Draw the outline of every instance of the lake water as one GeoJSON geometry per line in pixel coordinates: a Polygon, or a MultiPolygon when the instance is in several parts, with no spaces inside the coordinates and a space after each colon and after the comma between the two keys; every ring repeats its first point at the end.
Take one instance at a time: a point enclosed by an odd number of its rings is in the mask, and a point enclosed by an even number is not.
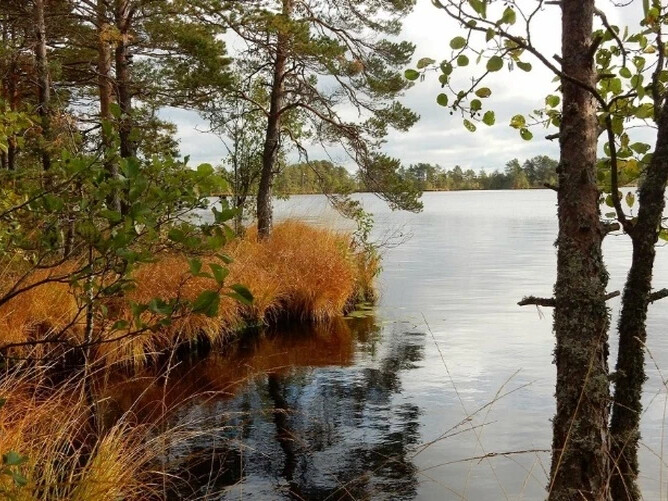
{"type": "MultiPolygon", "coordinates": [[[[553,340],[551,310],[516,306],[523,295],[550,296],[556,273],[556,194],[548,190],[425,193],[422,214],[392,212],[375,197],[363,195],[364,204],[375,216],[374,237],[385,242],[383,268],[379,281],[380,299],[374,316],[291,332],[249,338],[226,354],[212,356],[178,372],[172,392],[184,394],[197,390],[201,393],[180,409],[174,421],[218,428],[215,440],[208,434],[175,447],[172,454],[193,457],[188,473],[192,490],[209,499],[402,499],[441,500],[542,499],[547,481],[551,432],[555,370],[552,361],[553,340]]],[[[666,496],[666,465],[662,463],[666,392],[653,361],[649,361],[643,421],[642,484],[647,500],[666,496]]],[[[296,196],[276,204],[277,219],[292,217],[330,226],[350,224],[335,215],[321,196],[296,196]]],[[[668,299],[650,307],[647,345],[658,367],[668,368],[668,299]]],[[[609,290],[621,289],[630,259],[630,243],[624,235],[611,235],[605,239],[605,257],[611,277],[609,290]]],[[[668,286],[668,251],[657,252],[655,287],[668,286]]],[[[609,302],[615,326],[619,298],[609,302]]],[[[613,334],[611,345],[614,358],[616,340],[613,334]]]]}

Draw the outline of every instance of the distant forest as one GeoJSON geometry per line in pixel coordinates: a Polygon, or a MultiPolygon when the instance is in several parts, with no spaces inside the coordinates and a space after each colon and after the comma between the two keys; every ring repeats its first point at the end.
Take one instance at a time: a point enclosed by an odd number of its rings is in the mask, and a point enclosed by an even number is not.
{"type": "MultiPolygon", "coordinates": [[[[546,185],[557,185],[556,169],[558,162],[547,156],[541,155],[525,160],[522,164],[517,158],[507,162],[503,171],[495,170],[491,172],[481,168],[477,173],[472,169],[463,170],[460,166],[447,169],[437,164],[419,163],[398,169],[399,174],[414,187],[421,191],[490,190],[521,189],[542,188],[546,185]]],[[[299,163],[285,166],[276,178],[275,189],[278,194],[308,194],[328,192],[340,192],[373,191],[360,179],[343,167],[335,165],[327,161],[317,161],[309,164],[299,163]]]]}

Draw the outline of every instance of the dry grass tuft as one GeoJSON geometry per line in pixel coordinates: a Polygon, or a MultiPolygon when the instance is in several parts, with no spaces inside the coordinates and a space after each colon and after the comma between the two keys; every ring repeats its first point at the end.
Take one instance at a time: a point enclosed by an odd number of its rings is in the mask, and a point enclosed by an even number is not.
{"type": "MultiPolygon", "coordinates": [[[[314,227],[295,221],[286,221],[276,226],[270,238],[258,242],[256,230],[251,228],[243,239],[230,243],[225,250],[234,260],[226,284],[242,283],[252,292],[254,299],[252,306],[245,306],[225,296],[221,302],[217,315],[212,317],[196,314],[182,316],[160,330],[148,332],[99,345],[95,350],[95,357],[107,366],[119,363],[141,366],[160,353],[185,343],[196,343],[204,339],[212,345],[219,345],[244,325],[275,323],[283,319],[311,322],[321,322],[340,315],[356,302],[369,299],[379,262],[376,257],[355,251],[349,234],[314,227]]],[[[40,338],[65,327],[80,313],[75,296],[66,283],[49,283],[22,294],[0,307],[0,344],[22,342],[40,338]]],[[[204,290],[217,288],[214,279],[190,276],[187,257],[179,255],[164,255],[154,262],[143,265],[135,271],[136,289],[130,292],[129,300],[140,303],[147,303],[154,298],[166,300],[177,298],[193,300],[204,290]]],[[[113,322],[97,323],[97,337],[104,340],[120,337],[123,333],[113,332],[108,328],[113,322]]],[[[80,319],[66,333],[71,341],[80,342],[82,329],[80,319]]],[[[130,320],[132,315],[125,304],[117,316],[130,320]]],[[[24,349],[13,352],[15,356],[36,355],[24,349]]],[[[204,259],[203,271],[208,269],[207,262],[218,261],[214,256],[204,259]]],[[[41,275],[35,274],[30,280],[39,280],[41,275]]],[[[109,307],[110,311],[118,311],[119,307],[109,307]]],[[[6,276],[5,284],[12,283],[6,276]]]]}
{"type": "Polygon", "coordinates": [[[122,419],[104,431],[98,431],[91,421],[91,407],[87,404],[82,377],[54,387],[37,372],[26,368],[4,376],[0,382],[0,396],[7,402],[0,410],[0,451],[4,454],[13,451],[25,458],[25,462],[12,468],[26,479],[25,485],[16,484],[9,475],[0,475],[0,497],[5,499],[45,501],[60,500],[80,501],[128,499],[146,499],[156,485],[156,477],[149,466],[158,460],[162,451],[156,440],[149,439],[148,427],[130,426],[122,419]]]}
{"type": "MultiPolygon", "coordinates": [[[[76,316],[79,310],[75,296],[67,283],[59,282],[52,282],[36,286],[14,297],[0,307],[0,340],[2,344],[23,342],[31,340],[40,339],[67,328],[67,335],[74,340],[80,340],[81,330],[77,325],[69,325],[76,316]]],[[[46,270],[37,270],[21,283],[20,287],[25,288],[49,278],[62,276],[73,268],[72,264],[46,270]]],[[[8,274],[2,276],[0,283],[0,295],[4,294],[15,282],[21,278],[18,274],[8,274]]],[[[32,357],[42,355],[39,345],[32,353],[32,357]]]]}

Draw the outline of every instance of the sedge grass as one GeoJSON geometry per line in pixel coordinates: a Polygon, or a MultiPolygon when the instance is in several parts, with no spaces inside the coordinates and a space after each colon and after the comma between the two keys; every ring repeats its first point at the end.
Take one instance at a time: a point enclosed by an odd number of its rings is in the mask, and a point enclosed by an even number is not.
{"type": "MultiPolygon", "coordinates": [[[[285,319],[303,322],[322,322],[345,313],[351,306],[372,296],[373,281],[379,266],[377,258],[354,247],[350,234],[311,226],[291,219],[276,226],[270,238],[258,242],[256,229],[250,228],[245,237],[227,245],[225,252],[233,258],[226,284],[244,284],[254,295],[253,305],[247,306],[223,295],[216,315],[209,317],[199,314],[186,314],[174,319],[168,326],[125,337],[122,332],[110,328],[116,319],[132,320],[132,315],[127,301],[109,301],[105,308],[116,316],[96,322],[96,340],[104,341],[93,349],[93,359],[107,366],[122,364],[138,367],[176,346],[204,341],[211,346],[221,345],[244,325],[271,325],[285,319]]],[[[42,339],[54,332],[74,344],[82,343],[84,315],[74,290],[66,282],[50,282],[31,289],[0,306],[0,345],[42,339]]],[[[193,300],[204,290],[216,288],[215,280],[204,277],[193,277],[189,272],[188,258],[184,255],[164,254],[152,262],[139,266],[133,276],[136,286],[124,299],[145,304],[156,297],[165,300],[177,298],[193,300]]],[[[13,349],[11,356],[40,358],[51,347],[46,345],[13,349]]],[[[8,274],[1,276],[0,289],[11,288],[13,276],[8,274]]],[[[204,256],[204,269],[218,258],[204,256]]],[[[38,271],[29,278],[36,282],[42,278],[38,271]]],[[[67,269],[56,269],[49,272],[63,274],[67,269]]],[[[153,319],[146,312],[143,319],[148,323],[153,319]]]]}

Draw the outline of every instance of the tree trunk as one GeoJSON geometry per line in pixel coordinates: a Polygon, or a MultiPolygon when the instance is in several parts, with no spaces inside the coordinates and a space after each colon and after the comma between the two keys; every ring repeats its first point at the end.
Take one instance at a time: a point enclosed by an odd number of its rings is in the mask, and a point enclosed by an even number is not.
{"type": "MultiPolygon", "coordinates": [[[[18,79],[19,81],[17,56],[13,55],[10,67],[10,73],[7,77],[7,87],[8,99],[11,111],[17,111],[19,104],[18,79]]],[[[16,162],[17,148],[15,135],[11,134],[8,138],[7,167],[10,170],[14,170],[16,162]]]]}
{"type": "MultiPolygon", "coordinates": [[[[270,101],[270,107],[265,140],[262,159],[262,169],[258,188],[257,203],[258,235],[260,239],[268,237],[272,227],[272,188],[276,162],[280,145],[280,133],[281,111],[283,103],[285,69],[288,52],[289,33],[280,30],[277,37],[277,47],[270,101]]],[[[292,10],[292,0],[283,0],[282,15],[286,20],[290,18],[292,10]]]]}
{"type": "Polygon", "coordinates": [[[116,73],[116,89],[118,102],[121,113],[121,118],[119,126],[120,151],[121,157],[126,158],[134,155],[134,145],[131,139],[132,123],[132,100],[129,47],[130,29],[133,12],[129,0],[117,0],[116,7],[116,27],[119,32],[119,38],[115,51],[116,73]]]}
{"type": "MultiPolygon", "coordinates": [[[[106,6],[104,0],[98,0],[97,9],[98,53],[98,60],[97,64],[98,76],[98,83],[100,103],[100,119],[102,123],[109,123],[111,120],[111,114],[110,107],[112,99],[111,65],[112,61],[111,46],[107,39],[109,27],[106,16],[106,6]]],[[[102,141],[102,147],[104,150],[104,164],[109,177],[113,180],[119,177],[118,165],[114,162],[111,152],[112,138],[104,126],[101,133],[102,141]]],[[[120,194],[116,191],[109,198],[108,203],[111,209],[121,213],[120,194]]]]}
{"type": "Polygon", "coordinates": [[[46,32],[44,13],[44,0],[34,0],[34,16],[36,40],[35,49],[38,95],[38,111],[41,119],[42,135],[42,144],[40,148],[43,170],[47,172],[50,168],[50,156],[48,150],[48,145],[51,135],[50,110],[50,82],[47,55],[46,32]]]}
{"type": "Polygon", "coordinates": [[[646,340],[646,319],[652,284],[652,276],[655,257],[655,245],[658,239],[660,225],[665,204],[664,195],[668,178],[668,99],[664,104],[659,118],[656,147],[649,167],[639,190],[639,210],[637,220],[630,233],[633,246],[632,262],[623,293],[621,314],[619,324],[619,350],[616,368],[614,403],[611,425],[612,457],[617,466],[613,468],[611,488],[614,500],[637,500],[642,498],[637,484],[638,468],[638,459],[637,455],[640,436],[639,426],[642,410],[641,397],[643,384],[646,378],[644,367],[644,344],[646,340]]]}
{"type": "MultiPolygon", "coordinates": [[[[557,409],[553,424],[553,446],[549,500],[608,500],[607,482],[609,475],[608,417],[609,393],[607,354],[608,310],[605,303],[607,275],[602,258],[601,246],[603,234],[599,220],[598,191],[595,172],[597,136],[596,108],[592,94],[580,85],[562,78],[563,115],[560,133],[560,153],[558,203],[559,224],[554,323],[556,340],[555,361],[557,367],[556,400],[557,409]]],[[[562,68],[564,73],[591,87],[595,87],[596,77],[591,50],[594,0],[562,0],[562,68]]]]}

